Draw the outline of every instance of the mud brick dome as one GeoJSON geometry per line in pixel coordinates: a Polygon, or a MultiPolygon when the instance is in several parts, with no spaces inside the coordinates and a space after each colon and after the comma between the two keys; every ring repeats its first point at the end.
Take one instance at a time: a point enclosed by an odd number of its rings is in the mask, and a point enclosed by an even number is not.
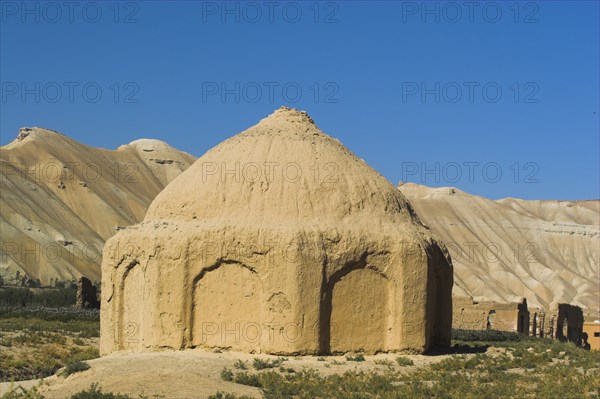
{"type": "Polygon", "coordinates": [[[172,182],[154,199],[143,222],[118,232],[105,244],[102,267],[101,354],[122,350],[147,351],[193,348],[225,348],[248,352],[280,354],[319,354],[353,351],[376,352],[402,350],[422,352],[436,345],[449,346],[452,315],[452,267],[446,250],[421,223],[399,190],[335,139],[323,133],[306,113],[283,107],[254,126],[212,148],[172,182]]]}

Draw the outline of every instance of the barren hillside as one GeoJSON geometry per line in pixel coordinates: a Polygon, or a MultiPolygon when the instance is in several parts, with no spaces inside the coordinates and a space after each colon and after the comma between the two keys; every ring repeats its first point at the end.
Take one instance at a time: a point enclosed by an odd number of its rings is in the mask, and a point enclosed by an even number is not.
{"type": "Polygon", "coordinates": [[[12,283],[26,276],[48,286],[54,280],[71,280],[82,274],[93,280],[100,280],[101,251],[105,241],[121,227],[142,221],[149,204],[160,191],[195,160],[193,156],[177,150],[158,140],[138,140],[114,150],[108,150],[90,147],[77,142],[60,133],[40,128],[22,128],[14,141],[0,149],[1,180],[0,211],[1,252],[0,257],[0,276],[6,282],[12,283]]]}
{"type": "MultiPolygon", "coordinates": [[[[44,285],[52,284],[53,280],[71,280],[82,274],[96,281],[100,280],[101,251],[105,241],[121,227],[140,222],[153,198],[173,179],[194,162],[194,157],[157,140],[141,139],[113,150],[89,147],[56,132],[40,128],[23,128],[14,141],[0,149],[0,239],[0,276],[6,282],[13,283],[26,277],[39,280],[44,285]]],[[[556,302],[569,302],[596,310],[600,304],[600,201],[530,201],[510,198],[496,201],[469,194],[454,188],[433,188],[409,183],[399,187],[420,217],[448,246],[455,266],[455,295],[470,295],[508,302],[524,295],[530,304],[545,307],[556,302]]]]}
{"type": "Polygon", "coordinates": [[[501,301],[510,301],[522,296],[527,298],[529,305],[547,307],[550,303],[567,302],[596,310],[600,304],[600,201],[537,201],[508,198],[496,201],[469,194],[454,188],[434,188],[408,183],[398,187],[412,204],[423,223],[429,226],[449,248],[455,269],[454,295],[469,295],[501,301]]]}

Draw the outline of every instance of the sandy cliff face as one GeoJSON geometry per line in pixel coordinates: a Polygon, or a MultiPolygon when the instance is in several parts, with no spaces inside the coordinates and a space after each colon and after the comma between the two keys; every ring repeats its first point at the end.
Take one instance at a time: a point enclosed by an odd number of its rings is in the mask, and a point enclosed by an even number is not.
{"type": "Polygon", "coordinates": [[[15,140],[0,149],[0,180],[2,187],[0,199],[0,227],[1,235],[0,276],[6,282],[13,283],[24,276],[41,281],[43,285],[51,284],[51,280],[71,280],[82,274],[93,280],[100,280],[101,251],[105,241],[123,226],[131,225],[142,220],[149,204],[160,191],[195,160],[193,156],[177,150],[158,140],[138,140],[114,150],[108,150],[90,147],[77,142],[60,133],[40,128],[22,128],[15,140]]]}
{"type": "Polygon", "coordinates": [[[534,201],[509,198],[495,201],[469,194],[454,188],[433,188],[409,183],[398,187],[412,204],[422,221],[432,229],[449,248],[455,269],[455,285],[453,294],[478,296],[498,301],[516,301],[518,297],[525,296],[530,306],[541,306],[547,309],[552,303],[563,302],[570,303],[596,310],[600,304],[600,201],[534,201]]]}

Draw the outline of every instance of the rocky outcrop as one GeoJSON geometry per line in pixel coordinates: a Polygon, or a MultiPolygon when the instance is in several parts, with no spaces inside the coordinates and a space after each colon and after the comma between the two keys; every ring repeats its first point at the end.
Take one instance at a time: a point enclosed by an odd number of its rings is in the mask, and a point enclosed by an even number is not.
{"type": "Polygon", "coordinates": [[[452,267],[446,250],[421,223],[402,194],[395,187],[337,140],[321,132],[306,113],[283,107],[251,128],[214,147],[164,189],[151,204],[143,222],[118,232],[104,247],[102,270],[101,354],[122,350],[141,351],[193,348],[228,348],[241,351],[280,354],[303,354],[408,350],[422,352],[437,345],[446,346],[450,344],[452,267]]]}
{"type": "Polygon", "coordinates": [[[20,129],[16,139],[17,141],[21,141],[29,136],[30,132],[34,129],[25,127],[20,129]]]}
{"type": "Polygon", "coordinates": [[[166,164],[168,165],[178,162],[170,159],[165,159],[149,158],[148,160],[152,161],[158,164],[164,165],[166,164]]]}

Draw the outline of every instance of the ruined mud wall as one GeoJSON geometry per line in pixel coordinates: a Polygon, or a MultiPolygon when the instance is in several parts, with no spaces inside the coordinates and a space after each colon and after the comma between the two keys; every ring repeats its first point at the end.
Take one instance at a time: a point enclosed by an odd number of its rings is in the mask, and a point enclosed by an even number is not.
{"type": "Polygon", "coordinates": [[[98,299],[97,287],[91,283],[91,281],[85,277],[81,276],[77,283],[76,302],[75,306],[82,308],[90,308],[97,309],[100,307],[100,303],[98,299]]]}
{"type": "Polygon", "coordinates": [[[458,297],[453,297],[452,327],[456,329],[479,330],[494,330],[519,332],[529,334],[529,313],[527,309],[527,304],[524,299],[519,303],[500,303],[492,301],[476,301],[472,298],[458,297]]]}
{"type": "Polygon", "coordinates": [[[581,345],[581,341],[583,330],[583,322],[584,324],[583,312],[581,308],[577,306],[568,304],[556,304],[552,310],[552,328],[554,332],[553,337],[561,341],[572,342],[579,346],[581,345]]]}

